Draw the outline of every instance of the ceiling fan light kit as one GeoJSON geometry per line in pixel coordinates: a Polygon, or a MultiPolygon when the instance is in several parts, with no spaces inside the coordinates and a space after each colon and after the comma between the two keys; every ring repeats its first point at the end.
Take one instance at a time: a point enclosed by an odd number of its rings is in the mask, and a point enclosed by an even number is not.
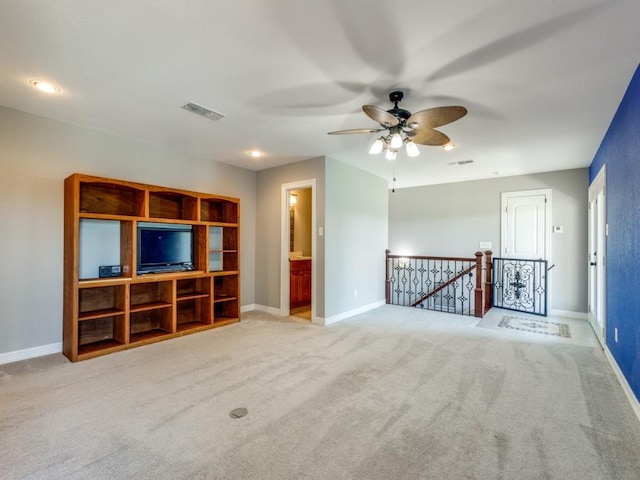
{"type": "Polygon", "coordinates": [[[385,151],[385,158],[393,161],[404,144],[408,157],[415,157],[421,154],[416,144],[432,146],[443,146],[451,144],[449,137],[434,128],[442,126],[457,120],[466,115],[467,108],[459,106],[450,106],[438,107],[419,111],[414,114],[397,106],[404,96],[402,91],[394,91],[389,94],[390,101],[394,104],[394,108],[386,111],[379,107],[371,105],[365,105],[361,108],[368,117],[380,124],[381,128],[377,129],[367,128],[352,129],[328,132],[333,135],[369,133],[374,133],[387,130],[387,135],[377,138],[369,150],[369,154],[378,154],[385,151]]]}

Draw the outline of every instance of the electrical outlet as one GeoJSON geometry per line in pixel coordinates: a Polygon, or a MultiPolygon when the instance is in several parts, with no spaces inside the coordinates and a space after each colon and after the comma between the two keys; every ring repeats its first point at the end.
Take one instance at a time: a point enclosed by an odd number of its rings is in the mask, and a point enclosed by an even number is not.
{"type": "Polygon", "coordinates": [[[354,289],[354,298],[357,298],[358,294],[358,290],[356,289],[354,289]]]}
{"type": "Polygon", "coordinates": [[[618,343],[618,331],[617,327],[614,327],[614,339],[615,343],[618,343]]]}

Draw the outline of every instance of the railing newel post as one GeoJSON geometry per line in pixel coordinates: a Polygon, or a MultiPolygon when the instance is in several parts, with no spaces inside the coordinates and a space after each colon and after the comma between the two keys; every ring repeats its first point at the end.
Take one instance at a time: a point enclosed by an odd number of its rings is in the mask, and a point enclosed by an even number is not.
{"type": "Polygon", "coordinates": [[[475,253],[476,263],[476,279],[475,294],[474,311],[475,317],[482,318],[484,314],[483,292],[482,285],[482,261],[483,253],[479,251],[475,253]]]}
{"type": "Polygon", "coordinates": [[[390,274],[390,269],[389,264],[390,260],[389,256],[391,252],[389,248],[385,250],[386,259],[386,263],[385,267],[386,271],[385,276],[386,274],[385,287],[385,296],[386,304],[391,304],[391,296],[390,277],[389,272],[390,274]]]}
{"type": "Polygon", "coordinates": [[[488,249],[485,253],[485,272],[484,295],[485,302],[484,305],[484,313],[488,312],[491,308],[492,304],[493,285],[492,278],[492,251],[488,249]]]}

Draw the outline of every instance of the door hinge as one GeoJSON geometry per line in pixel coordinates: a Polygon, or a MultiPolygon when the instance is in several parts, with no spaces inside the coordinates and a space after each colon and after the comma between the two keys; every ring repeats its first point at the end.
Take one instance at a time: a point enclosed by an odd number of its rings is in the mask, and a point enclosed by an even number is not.
{"type": "Polygon", "coordinates": [[[605,236],[608,236],[608,224],[609,223],[605,224],[605,236]]]}

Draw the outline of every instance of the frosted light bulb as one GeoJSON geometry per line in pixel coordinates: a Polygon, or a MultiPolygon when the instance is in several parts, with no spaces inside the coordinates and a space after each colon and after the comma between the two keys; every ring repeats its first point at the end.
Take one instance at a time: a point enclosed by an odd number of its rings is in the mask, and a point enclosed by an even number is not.
{"type": "Polygon", "coordinates": [[[410,141],[409,140],[406,144],[406,151],[408,156],[410,157],[414,157],[419,156],[420,152],[418,148],[414,142],[410,141]]]}
{"type": "Polygon", "coordinates": [[[401,148],[403,142],[401,137],[400,134],[396,133],[394,134],[393,134],[391,139],[390,146],[392,148],[398,149],[401,148]]]}
{"type": "Polygon", "coordinates": [[[373,144],[369,151],[369,154],[378,154],[382,152],[383,146],[383,142],[379,137],[373,144]]]}
{"type": "Polygon", "coordinates": [[[396,151],[389,149],[388,149],[385,155],[385,157],[386,159],[391,161],[396,159],[396,151]]]}

